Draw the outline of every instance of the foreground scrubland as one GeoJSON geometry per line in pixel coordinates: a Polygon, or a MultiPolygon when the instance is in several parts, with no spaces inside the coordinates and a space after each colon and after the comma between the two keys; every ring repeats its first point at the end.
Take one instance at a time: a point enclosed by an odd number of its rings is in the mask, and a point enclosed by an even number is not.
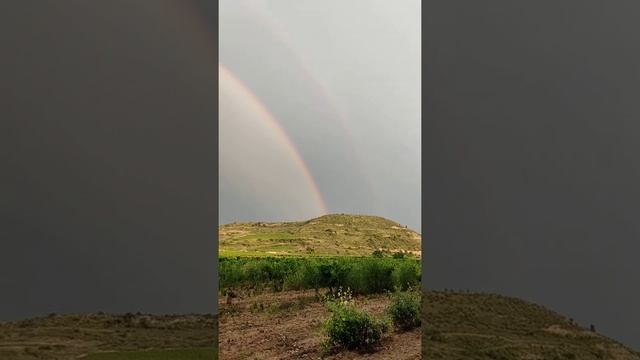
{"type": "Polygon", "coordinates": [[[421,296],[418,290],[421,276],[419,259],[400,253],[391,256],[375,253],[367,257],[229,257],[220,259],[220,359],[355,359],[359,358],[384,359],[418,359],[420,354],[420,310],[421,296]]]}
{"type": "MultiPolygon", "coordinates": [[[[325,302],[318,298],[314,290],[293,290],[278,292],[268,292],[251,296],[234,298],[230,304],[221,299],[220,306],[220,359],[257,359],[264,360],[287,359],[319,359],[323,357],[327,359],[377,359],[408,360],[420,359],[421,332],[419,327],[406,330],[394,328],[393,323],[389,323],[379,342],[370,349],[328,349],[324,343],[327,339],[326,324],[332,313],[327,307],[325,302]]],[[[392,302],[392,297],[387,294],[355,295],[353,301],[356,307],[376,319],[389,319],[387,310],[392,302]]]]}
{"type": "Polygon", "coordinates": [[[66,315],[49,314],[49,316],[13,322],[0,323],[0,360],[34,360],[38,359],[63,360],[82,358],[90,360],[144,360],[148,359],[161,360],[185,360],[216,359],[217,333],[217,315],[189,315],[105,314],[66,315]]]}
{"type": "Polygon", "coordinates": [[[416,291],[421,281],[420,246],[420,235],[398,223],[376,216],[333,214],[305,221],[268,223],[259,222],[227,224],[219,227],[220,332],[220,359],[355,359],[360,358],[383,359],[418,359],[420,355],[420,293],[416,291]]]}

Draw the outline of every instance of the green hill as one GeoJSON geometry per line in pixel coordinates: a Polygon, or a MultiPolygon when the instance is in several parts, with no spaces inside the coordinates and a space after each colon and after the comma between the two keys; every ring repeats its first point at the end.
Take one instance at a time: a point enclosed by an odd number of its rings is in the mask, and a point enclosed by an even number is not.
{"type": "Polygon", "coordinates": [[[421,237],[418,233],[390,220],[375,216],[334,214],[323,216],[306,221],[266,223],[262,222],[236,223],[219,226],[219,248],[221,256],[235,256],[248,255],[253,256],[286,255],[329,256],[344,255],[349,256],[370,255],[374,250],[379,249],[391,253],[401,251],[407,251],[419,257],[421,246],[421,237]]]}
{"type": "Polygon", "coordinates": [[[615,360],[640,360],[639,354],[610,339],[577,324],[572,320],[540,306],[517,299],[488,294],[441,292],[427,292],[424,299],[423,344],[423,358],[455,360],[459,359],[492,360],[528,359],[553,360],[569,359],[584,360],[606,359],[615,360]]]}

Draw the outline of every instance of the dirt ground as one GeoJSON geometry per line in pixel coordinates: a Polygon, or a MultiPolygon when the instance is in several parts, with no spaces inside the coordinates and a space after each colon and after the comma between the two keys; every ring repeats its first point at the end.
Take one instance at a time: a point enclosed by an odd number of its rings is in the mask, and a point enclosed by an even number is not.
{"type": "MultiPolygon", "coordinates": [[[[231,305],[224,299],[220,300],[219,338],[220,359],[274,360],[279,359],[384,359],[399,360],[420,359],[421,334],[419,329],[403,333],[393,331],[388,333],[381,346],[373,353],[341,352],[324,356],[321,343],[324,338],[322,331],[322,323],[330,316],[322,302],[316,300],[314,291],[288,291],[280,293],[270,293],[251,296],[240,296],[231,300],[231,305]]],[[[381,314],[390,300],[384,295],[356,298],[358,305],[374,314],[381,314]]]]}

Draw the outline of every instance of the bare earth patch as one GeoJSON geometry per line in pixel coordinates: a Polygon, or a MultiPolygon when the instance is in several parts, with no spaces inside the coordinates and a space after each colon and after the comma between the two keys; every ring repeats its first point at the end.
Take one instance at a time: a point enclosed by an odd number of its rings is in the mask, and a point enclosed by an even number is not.
{"type": "MultiPolygon", "coordinates": [[[[323,352],[321,343],[324,338],[322,331],[322,323],[329,317],[329,313],[321,302],[316,299],[314,291],[289,291],[280,293],[271,293],[237,298],[230,304],[220,301],[219,338],[220,359],[258,359],[262,360],[289,359],[321,359],[323,352]]],[[[389,333],[378,350],[372,353],[342,352],[326,356],[325,359],[386,359],[399,360],[420,359],[421,334],[419,329],[410,332],[400,333],[389,333]]],[[[376,315],[381,315],[389,302],[388,296],[383,295],[357,298],[356,302],[363,308],[376,315]]]]}

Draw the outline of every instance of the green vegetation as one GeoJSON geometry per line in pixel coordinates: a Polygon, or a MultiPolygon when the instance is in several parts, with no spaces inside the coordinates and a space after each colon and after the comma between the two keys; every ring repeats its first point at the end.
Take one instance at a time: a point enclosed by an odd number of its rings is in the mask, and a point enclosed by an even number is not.
{"type": "Polygon", "coordinates": [[[324,324],[324,328],[327,338],[324,343],[325,349],[329,351],[334,351],[339,349],[360,350],[372,350],[381,343],[384,335],[390,328],[391,323],[396,329],[402,332],[413,330],[421,325],[421,292],[411,289],[407,291],[397,291],[391,294],[391,302],[387,306],[383,316],[376,318],[366,311],[355,305],[350,288],[345,291],[340,287],[336,295],[327,297],[326,306],[332,314],[324,324]]]}
{"type": "Polygon", "coordinates": [[[407,291],[403,292],[397,292],[392,295],[392,301],[387,310],[391,318],[395,328],[404,331],[411,330],[421,325],[421,294],[417,291],[407,291]]]}
{"type": "Polygon", "coordinates": [[[420,257],[421,239],[420,235],[402,225],[380,217],[357,215],[326,215],[309,221],[269,223],[258,222],[225,224],[219,227],[219,257],[249,256],[254,257],[263,255],[270,256],[279,256],[296,255],[309,257],[320,256],[369,256],[376,250],[381,254],[389,255],[401,252],[407,256],[420,257]]]}
{"type": "Polygon", "coordinates": [[[392,281],[394,285],[404,291],[416,286],[420,280],[420,276],[421,270],[420,268],[421,264],[410,261],[404,260],[407,258],[395,258],[397,263],[392,274],[392,281]]]}
{"type": "Polygon", "coordinates": [[[331,313],[330,318],[325,322],[324,327],[328,338],[324,344],[328,351],[338,348],[365,350],[371,350],[380,343],[383,335],[389,327],[386,321],[375,318],[365,311],[357,308],[352,300],[350,291],[343,292],[341,288],[337,295],[337,298],[327,301],[327,306],[331,313]]]}
{"type": "Polygon", "coordinates": [[[208,360],[217,359],[217,352],[212,348],[204,348],[202,349],[188,349],[176,350],[154,351],[119,352],[99,353],[90,355],[84,358],[86,360],[208,360]]]}
{"type": "Polygon", "coordinates": [[[387,290],[392,290],[396,287],[405,288],[417,285],[420,281],[420,263],[418,259],[410,258],[337,257],[316,257],[312,258],[292,257],[239,257],[235,258],[221,258],[219,264],[220,289],[223,295],[227,295],[238,289],[269,290],[275,291],[328,288],[333,293],[340,286],[351,289],[358,294],[382,293],[387,290]]]}
{"type": "MultiPolygon", "coordinates": [[[[252,317],[264,313],[282,315],[294,311],[303,311],[310,307],[309,302],[326,301],[326,314],[315,313],[318,323],[323,322],[325,350],[372,350],[380,344],[391,323],[387,313],[380,313],[381,319],[370,314],[383,311],[384,306],[380,306],[371,313],[372,309],[366,303],[370,299],[390,301],[389,297],[378,295],[396,290],[405,290],[419,285],[421,276],[420,256],[421,240],[420,235],[404,226],[380,217],[352,215],[326,215],[309,221],[270,223],[259,222],[222,225],[219,229],[219,275],[221,296],[227,296],[220,314],[234,318],[242,317],[242,302],[254,296],[263,296],[262,292],[274,291],[287,298],[288,290],[315,290],[315,296],[308,294],[300,298],[266,305],[262,302],[254,302],[247,308],[252,317]],[[352,293],[361,296],[363,303],[356,306],[351,298],[352,293]],[[322,297],[319,290],[328,290],[322,297]]],[[[223,349],[224,356],[244,356],[251,353],[246,344],[236,343],[236,347],[223,349]]],[[[275,330],[270,328],[260,331],[260,338],[267,337],[275,330]]],[[[294,320],[285,326],[299,327],[294,320]]],[[[303,335],[311,340],[316,334],[303,335]]],[[[308,349],[304,355],[319,349],[308,349]]],[[[296,347],[293,351],[303,351],[296,347]]]]}
{"type": "Polygon", "coordinates": [[[481,360],[500,359],[506,360],[517,359],[568,359],[591,360],[601,359],[640,360],[638,354],[607,338],[578,325],[574,321],[542,307],[520,300],[491,294],[448,292],[428,292],[424,294],[423,309],[423,358],[452,360],[473,359],[481,360]]]}

